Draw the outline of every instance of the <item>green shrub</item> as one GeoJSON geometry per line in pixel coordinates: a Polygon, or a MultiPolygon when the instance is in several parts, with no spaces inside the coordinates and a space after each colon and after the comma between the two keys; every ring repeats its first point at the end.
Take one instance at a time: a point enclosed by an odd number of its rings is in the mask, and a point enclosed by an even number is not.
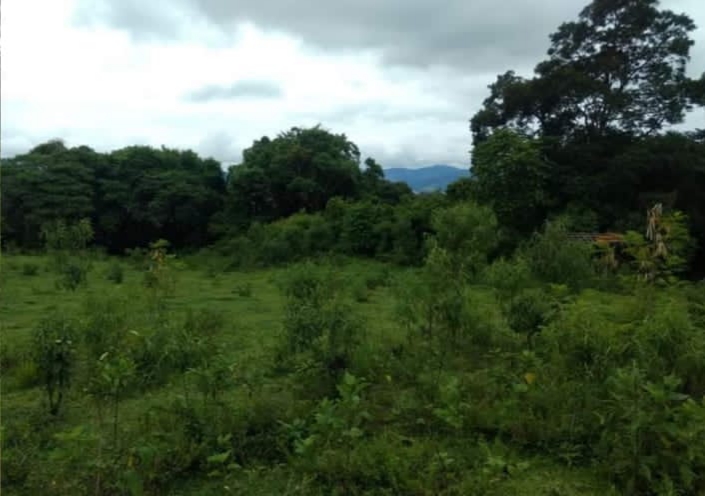
{"type": "Polygon", "coordinates": [[[46,317],[40,321],[34,332],[32,351],[33,361],[40,375],[42,384],[45,390],[49,413],[57,416],[63,403],[63,399],[69,388],[75,366],[75,339],[76,335],[75,328],[75,323],[59,315],[55,314],[46,317]]]}
{"type": "Polygon", "coordinates": [[[186,319],[183,326],[185,331],[191,335],[195,336],[210,337],[214,335],[223,328],[225,321],[223,314],[218,311],[206,308],[197,311],[187,310],[186,319]]]}
{"type": "Polygon", "coordinates": [[[372,273],[365,276],[364,281],[365,286],[370,290],[374,290],[380,287],[384,287],[390,284],[391,277],[391,269],[387,266],[372,271],[372,273]]]}
{"type": "Polygon", "coordinates": [[[85,265],[69,261],[61,267],[60,277],[57,282],[58,287],[65,290],[74,291],[87,283],[87,269],[85,265]]]}
{"type": "Polygon", "coordinates": [[[525,289],[509,300],[506,306],[505,311],[508,323],[511,329],[518,333],[525,334],[529,343],[532,343],[532,337],[542,329],[548,322],[552,314],[555,307],[549,294],[539,289],[525,289]]]}
{"type": "Polygon", "coordinates": [[[22,266],[22,275],[27,276],[35,276],[37,275],[39,271],[39,267],[37,264],[31,263],[24,263],[22,266]]]}
{"type": "Polygon", "coordinates": [[[435,231],[435,241],[438,247],[447,252],[458,275],[464,275],[474,278],[485,266],[491,253],[498,244],[498,226],[496,218],[491,208],[471,203],[465,203],[442,209],[436,209],[432,215],[432,226],[435,231]]]}
{"type": "Polygon", "coordinates": [[[308,263],[290,268],[282,282],[282,290],[286,298],[283,328],[284,334],[284,354],[295,356],[303,353],[310,357],[316,365],[327,371],[332,378],[336,378],[350,366],[354,351],[361,339],[363,324],[360,318],[346,301],[331,267],[323,267],[308,263]]]}
{"type": "Polygon", "coordinates": [[[124,279],[124,275],[123,270],[121,264],[117,262],[113,262],[109,267],[106,274],[106,279],[116,284],[121,284],[124,279]]]}
{"type": "Polygon", "coordinates": [[[492,287],[497,293],[501,301],[505,301],[512,298],[524,289],[531,287],[534,283],[529,265],[524,258],[518,256],[510,259],[502,258],[495,261],[484,270],[482,279],[484,283],[492,287]]]}
{"type": "Polygon", "coordinates": [[[681,393],[679,379],[673,376],[667,376],[656,382],[647,381],[645,373],[636,366],[616,370],[610,377],[607,383],[608,393],[605,397],[605,414],[602,418],[601,440],[598,455],[607,471],[623,490],[625,494],[698,494],[705,489],[705,401],[696,401],[681,393]]]}
{"type": "Polygon", "coordinates": [[[147,248],[137,247],[135,248],[129,248],[125,249],[125,254],[131,265],[136,269],[142,271],[147,270],[149,263],[148,253],[147,248]]]}
{"type": "Polygon", "coordinates": [[[96,360],[103,354],[108,352],[116,353],[124,347],[128,326],[128,313],[131,307],[134,311],[134,304],[112,295],[92,296],[86,299],[84,307],[83,331],[81,335],[84,346],[92,360],[96,360]]]}
{"type": "Polygon", "coordinates": [[[39,370],[35,361],[31,360],[22,360],[13,370],[12,377],[14,386],[19,390],[26,389],[41,385],[41,375],[39,370]]]}
{"type": "Polygon", "coordinates": [[[236,295],[240,297],[247,298],[252,297],[253,293],[252,284],[248,282],[239,284],[232,290],[236,295]]]}
{"type": "Polygon", "coordinates": [[[356,302],[363,303],[369,301],[369,291],[367,286],[360,283],[354,283],[351,288],[352,296],[356,302]]]}
{"type": "Polygon", "coordinates": [[[543,233],[535,234],[528,244],[521,251],[535,277],[540,280],[547,283],[563,284],[573,289],[577,290],[588,286],[594,276],[593,264],[591,260],[592,248],[589,244],[571,240],[568,236],[568,231],[563,219],[557,219],[547,224],[543,233]]]}

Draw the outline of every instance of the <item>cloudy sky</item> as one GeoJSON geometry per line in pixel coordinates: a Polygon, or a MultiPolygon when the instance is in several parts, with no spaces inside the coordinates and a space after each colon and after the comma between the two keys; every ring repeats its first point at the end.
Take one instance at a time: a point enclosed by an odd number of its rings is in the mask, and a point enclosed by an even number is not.
{"type": "MultiPolygon", "coordinates": [[[[562,21],[575,19],[587,0],[282,0],[3,0],[1,14],[1,133],[3,157],[24,152],[39,143],[59,136],[71,146],[86,144],[102,152],[133,144],[190,148],[228,164],[240,161],[241,150],[263,135],[273,136],[291,127],[320,124],[334,132],[342,132],[359,145],[363,154],[376,157],[385,167],[445,163],[467,167],[470,144],[468,121],[487,94],[486,86],[508,68],[528,76],[547,50],[548,36],[562,21]]],[[[699,27],[689,71],[694,75],[705,71],[705,3],[701,0],[664,0],[661,5],[690,15],[699,27]]],[[[689,116],[688,126],[705,127],[705,111],[689,116]]]]}

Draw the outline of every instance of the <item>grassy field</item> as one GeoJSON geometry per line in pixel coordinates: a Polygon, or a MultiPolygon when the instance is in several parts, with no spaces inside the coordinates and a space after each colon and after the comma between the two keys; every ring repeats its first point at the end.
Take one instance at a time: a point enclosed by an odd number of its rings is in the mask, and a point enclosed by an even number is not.
{"type": "MultiPolygon", "coordinates": [[[[525,447],[516,448],[480,435],[466,435],[415,425],[410,411],[417,407],[413,392],[415,378],[402,379],[405,372],[389,352],[410,341],[396,314],[398,294],[414,276],[414,272],[371,262],[337,261],[336,268],[350,307],[362,319],[365,337],[351,369],[370,384],[363,401],[371,418],[360,441],[339,449],[343,459],[328,463],[306,460],[292,452],[285,456],[268,454],[282,434],[268,431],[309,414],[318,400],[299,387],[306,376],[276,370],[286,305],[278,284],[287,269],[225,272],[221,261],[185,258],[173,270],[176,281],[173,294],[165,298],[158,317],[181,327],[191,314],[217,322],[211,326],[203,325],[214,357],[227,362],[229,372],[220,390],[217,411],[208,410],[220,423],[219,435],[232,433],[228,460],[238,460],[228,469],[214,470],[202,459],[217,453],[187,443],[169,447],[170,437],[160,437],[160,430],[180,430],[182,426],[168,425],[191,417],[165,414],[149,425],[151,414],[170,408],[179,401],[201,405],[196,376],[176,371],[160,384],[125,389],[119,401],[119,422],[116,427],[100,415],[95,398],[85,393],[91,379],[88,364],[93,359],[80,351],[73,382],[59,416],[47,416],[40,374],[31,363],[32,333],[43,318],[61,313],[84,330],[107,316],[122,315],[121,328],[136,335],[148,333],[155,324],[143,283],[144,273],[124,259],[95,259],[86,286],[74,291],[58,290],[48,258],[36,256],[4,256],[2,262],[2,296],[0,306],[2,348],[3,494],[36,494],[41,486],[43,494],[96,494],[99,486],[102,494],[331,494],[451,494],[582,495],[612,494],[607,482],[592,469],[573,467],[525,447]],[[142,465],[142,482],[116,480],[116,474],[133,467],[136,454],[146,446],[172,449],[154,469],[172,472],[165,481],[142,465]],[[319,483],[336,479],[335,472],[367,463],[375,465],[341,480],[370,477],[358,485],[366,490],[353,490],[343,482],[319,483]],[[118,263],[125,276],[119,285],[105,277],[118,263]],[[376,490],[373,477],[385,478],[376,490]],[[415,481],[401,485],[398,480],[414,477],[415,481]]],[[[492,292],[478,286],[471,291],[476,307],[499,327],[504,325],[492,292]]],[[[599,303],[600,293],[593,293],[592,300],[599,303]]]]}

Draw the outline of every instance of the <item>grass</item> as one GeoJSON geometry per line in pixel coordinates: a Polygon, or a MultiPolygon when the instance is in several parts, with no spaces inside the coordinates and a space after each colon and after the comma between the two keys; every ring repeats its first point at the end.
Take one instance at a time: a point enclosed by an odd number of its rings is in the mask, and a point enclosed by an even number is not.
{"type": "MultiPolygon", "coordinates": [[[[41,317],[56,310],[80,319],[85,318],[86,302],[90,297],[109,298],[127,298],[133,310],[141,308],[144,291],[141,273],[124,260],[119,261],[124,270],[124,281],[118,285],[104,277],[114,260],[94,261],[88,285],[73,292],[56,289],[54,274],[48,270],[48,259],[37,256],[13,256],[2,258],[2,297],[0,301],[0,320],[2,324],[2,409],[3,427],[11,420],[30,419],[41,410],[42,390],[31,380],[33,373],[27,359],[32,331],[41,317]],[[40,268],[35,275],[27,275],[22,268],[33,263],[40,268]]],[[[177,319],[184,318],[189,310],[207,309],[221,314],[224,324],[213,338],[229,362],[235,364],[239,373],[267,377],[256,393],[272,395],[272,402],[289,394],[286,381],[268,376],[283,319],[284,300],[276,284],[285,269],[266,269],[243,272],[224,272],[213,269],[217,261],[204,269],[197,259],[187,259],[177,271],[178,282],[174,294],[167,301],[167,310],[177,319]]],[[[340,277],[348,291],[357,311],[364,317],[369,350],[383,350],[391,343],[403,343],[406,337],[395,316],[394,291],[380,279],[404,277],[407,271],[373,262],[349,261],[338,266],[340,277]],[[364,287],[364,299],[354,295],[364,287]]],[[[502,473],[493,478],[485,494],[548,495],[585,495],[610,494],[607,484],[591,470],[569,468],[553,460],[528,453],[512,453],[514,457],[529,463],[526,469],[509,474],[502,473]]],[[[315,494],[294,467],[286,465],[261,467],[256,465],[246,467],[228,480],[197,475],[179,481],[169,494],[185,496],[228,493],[259,494],[315,494]]],[[[133,437],[143,416],[151,407],[164,405],[183,394],[180,378],[176,377],[161,387],[127,395],[121,406],[120,431],[126,445],[139,441],[133,437]]],[[[84,423],[94,410],[93,403],[75,387],[69,394],[65,412],[53,425],[53,432],[66,431],[84,423]]],[[[477,287],[472,298],[483,312],[497,319],[501,319],[490,289],[477,287]]],[[[251,391],[234,385],[226,390],[227,400],[241,410],[252,404],[251,391]]],[[[403,402],[403,391],[382,384],[372,389],[381,404],[403,402]]],[[[49,443],[39,464],[52,464],[52,457],[63,457],[56,443],[49,443]]],[[[453,437],[445,438],[433,435],[427,439],[419,436],[418,443],[437,443],[458,449],[453,437]]],[[[30,494],[29,490],[18,487],[3,479],[5,494],[30,494]]],[[[15,465],[21,461],[8,458],[4,449],[3,464],[15,465]]],[[[590,297],[598,303],[603,297],[597,293],[590,297]]],[[[64,494],[59,490],[48,490],[47,494],[64,494]]]]}

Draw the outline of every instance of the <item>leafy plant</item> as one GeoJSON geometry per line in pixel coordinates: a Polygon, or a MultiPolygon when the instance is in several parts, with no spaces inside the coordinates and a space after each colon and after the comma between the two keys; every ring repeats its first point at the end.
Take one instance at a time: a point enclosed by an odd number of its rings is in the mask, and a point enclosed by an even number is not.
{"type": "Polygon", "coordinates": [[[54,416],[59,414],[65,395],[69,388],[76,360],[75,331],[75,324],[69,320],[59,315],[51,315],[41,320],[34,332],[32,354],[34,362],[41,376],[48,403],[49,413],[54,416]]]}
{"type": "Polygon", "coordinates": [[[106,279],[116,284],[121,284],[124,279],[124,274],[123,270],[122,265],[117,262],[113,262],[109,267],[106,274],[106,279]]]}
{"type": "Polygon", "coordinates": [[[24,263],[21,270],[23,275],[26,276],[36,276],[39,270],[39,266],[37,264],[29,263],[24,263]]]}

